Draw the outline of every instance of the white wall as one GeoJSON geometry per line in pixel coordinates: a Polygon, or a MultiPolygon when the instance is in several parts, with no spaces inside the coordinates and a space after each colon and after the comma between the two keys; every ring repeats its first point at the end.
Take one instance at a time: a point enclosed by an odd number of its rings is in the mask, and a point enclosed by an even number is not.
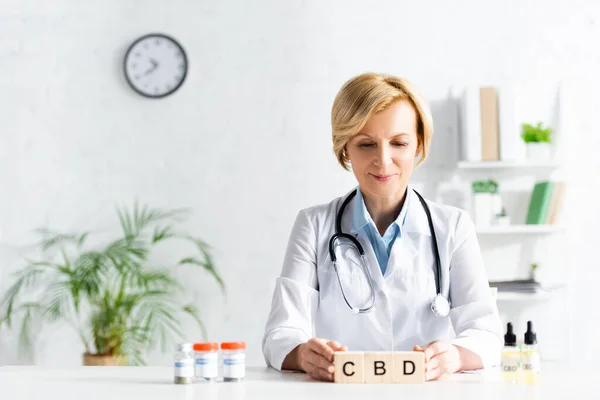
{"type": "MultiPolygon", "coordinates": [[[[570,339],[556,339],[545,348],[562,358],[569,346],[589,363],[600,350],[597,340],[598,311],[588,311],[600,275],[595,252],[599,213],[596,204],[599,137],[598,99],[600,56],[600,5],[596,0],[553,3],[541,0],[483,1],[258,1],[162,1],[106,0],[102,2],[10,0],[0,4],[0,287],[7,288],[9,275],[30,250],[33,229],[44,226],[65,230],[106,229],[114,222],[114,204],[138,199],[158,207],[193,206],[194,218],[188,228],[216,247],[218,266],[228,286],[228,298],[221,297],[217,286],[202,274],[189,280],[213,340],[247,340],[250,364],[262,363],[260,340],[291,225],[298,210],[345,193],[355,180],[337,166],[331,151],[329,113],[333,97],[344,80],[363,71],[389,72],[410,78],[431,101],[437,124],[434,155],[416,177],[430,183],[453,168],[455,154],[443,147],[457,131],[447,97],[453,88],[469,84],[538,83],[552,89],[561,81],[577,77],[584,82],[571,98],[568,140],[578,153],[569,153],[571,182],[568,234],[552,250],[559,250],[568,263],[559,266],[571,282],[571,298],[561,298],[552,318],[553,303],[542,303],[534,315],[541,344],[568,315],[577,333],[570,339]],[[179,39],[189,55],[191,70],[182,89],[170,98],[155,102],[141,98],[127,87],[120,68],[126,47],[140,35],[155,31],[165,32],[179,39]]],[[[71,330],[45,331],[38,354],[32,360],[18,357],[16,332],[0,331],[0,364],[29,363],[57,366],[79,364],[82,348],[71,330]]],[[[151,363],[168,363],[172,354],[152,356],[151,363]]],[[[518,249],[509,248],[506,257],[519,257],[518,249]]],[[[483,255],[493,264],[495,253],[483,255]]],[[[429,184],[425,194],[433,195],[429,184]]]]}

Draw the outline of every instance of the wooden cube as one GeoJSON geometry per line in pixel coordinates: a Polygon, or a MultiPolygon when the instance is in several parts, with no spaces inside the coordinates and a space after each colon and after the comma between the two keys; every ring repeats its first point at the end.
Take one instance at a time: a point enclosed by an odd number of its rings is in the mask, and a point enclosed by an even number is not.
{"type": "Polygon", "coordinates": [[[425,361],[423,352],[408,351],[406,352],[393,352],[393,358],[394,362],[393,379],[394,383],[425,383],[425,361]]]}
{"type": "Polygon", "coordinates": [[[364,379],[365,383],[393,383],[393,374],[394,362],[393,353],[389,352],[365,352],[364,357],[364,379]]]}
{"type": "Polygon", "coordinates": [[[334,379],[334,383],[364,383],[364,352],[345,351],[347,352],[334,352],[334,368],[335,366],[334,379]]]}

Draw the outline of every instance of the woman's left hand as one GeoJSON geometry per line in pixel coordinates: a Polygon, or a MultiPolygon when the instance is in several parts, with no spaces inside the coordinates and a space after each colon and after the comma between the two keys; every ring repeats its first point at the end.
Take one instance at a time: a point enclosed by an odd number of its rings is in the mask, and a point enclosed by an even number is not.
{"type": "Polygon", "coordinates": [[[461,369],[461,354],[458,347],[446,341],[433,341],[423,348],[419,346],[414,346],[414,351],[420,351],[424,352],[425,360],[425,377],[426,381],[444,379],[461,369]]]}

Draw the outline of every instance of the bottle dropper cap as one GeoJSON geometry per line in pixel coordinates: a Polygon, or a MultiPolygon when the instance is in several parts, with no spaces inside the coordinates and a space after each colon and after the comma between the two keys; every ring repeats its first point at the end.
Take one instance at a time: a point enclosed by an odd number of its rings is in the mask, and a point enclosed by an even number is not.
{"type": "Polygon", "coordinates": [[[511,322],[507,323],[507,331],[505,335],[504,336],[505,346],[516,346],[516,336],[513,331],[513,326],[511,322]]]}
{"type": "Polygon", "coordinates": [[[537,336],[533,329],[532,321],[528,321],[527,324],[527,330],[524,336],[524,342],[526,345],[530,345],[537,344],[537,336]]]}

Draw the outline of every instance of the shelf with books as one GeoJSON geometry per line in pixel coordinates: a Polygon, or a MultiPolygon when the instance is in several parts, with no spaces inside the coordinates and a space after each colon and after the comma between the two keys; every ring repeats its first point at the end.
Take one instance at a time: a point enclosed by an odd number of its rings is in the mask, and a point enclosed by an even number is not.
{"type": "Polygon", "coordinates": [[[496,169],[555,169],[561,166],[561,162],[549,160],[551,161],[472,161],[459,161],[457,165],[459,169],[464,170],[496,169]]]}
{"type": "Polygon", "coordinates": [[[548,234],[562,231],[563,227],[559,225],[549,224],[523,224],[521,225],[493,226],[485,227],[476,227],[477,234],[544,234],[548,234]]]}

